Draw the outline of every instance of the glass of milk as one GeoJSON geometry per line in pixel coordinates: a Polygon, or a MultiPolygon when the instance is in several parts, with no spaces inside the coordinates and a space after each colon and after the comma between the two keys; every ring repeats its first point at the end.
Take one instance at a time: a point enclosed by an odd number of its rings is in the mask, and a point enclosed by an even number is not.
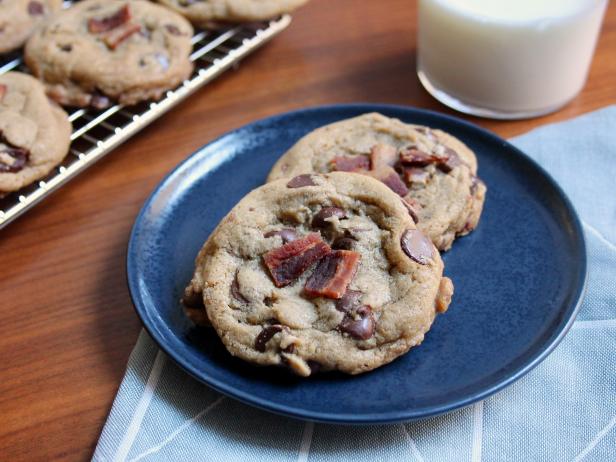
{"type": "Polygon", "coordinates": [[[492,118],[512,119],[536,116],[554,111],[567,103],[578,94],[584,85],[608,0],[420,0],[417,71],[421,83],[437,100],[461,112],[492,118]]]}

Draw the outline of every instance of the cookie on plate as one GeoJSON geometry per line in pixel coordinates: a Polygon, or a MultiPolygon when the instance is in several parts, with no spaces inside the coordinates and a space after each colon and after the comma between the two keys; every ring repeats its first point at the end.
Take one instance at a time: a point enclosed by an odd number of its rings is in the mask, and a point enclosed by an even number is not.
{"type": "Polygon", "coordinates": [[[45,176],[57,165],[61,162],[68,152],[72,128],[67,115],[62,109],[48,99],[40,82],[28,75],[16,72],[8,72],[0,76],[0,195],[17,190],[45,176]]]}
{"type": "Polygon", "coordinates": [[[51,15],[55,12],[60,10],[62,6],[62,0],[2,0],[0,3],[0,53],[5,53],[19,48],[23,45],[34,29],[47,19],[51,15]]]}
{"type": "Polygon", "coordinates": [[[45,82],[48,94],[59,103],[72,106],[104,108],[115,102],[127,105],[150,99],[159,99],[165,91],[175,87],[190,76],[193,67],[190,61],[192,26],[185,18],[161,6],[141,0],[83,0],[57,15],[35,32],[26,44],[25,53],[26,63],[35,75],[45,82]]]}
{"type": "Polygon", "coordinates": [[[193,279],[185,291],[187,299],[202,298],[208,318],[230,353],[254,364],[286,366],[301,377],[317,371],[337,370],[352,374],[365,372],[390,362],[422,342],[437,313],[448,309],[454,286],[443,274],[443,263],[436,248],[416,227],[401,199],[383,184],[365,175],[335,172],[324,175],[303,175],[266,184],[248,194],[218,225],[198,255],[193,279]]]}
{"type": "Polygon", "coordinates": [[[300,139],[274,166],[269,174],[268,181],[314,172],[321,173],[332,171],[351,171],[366,174],[382,181],[403,198],[415,216],[418,226],[440,250],[448,250],[456,237],[467,234],[477,226],[481,213],[486,191],[485,185],[477,176],[477,160],[472,151],[459,140],[444,132],[426,127],[406,124],[397,119],[389,118],[377,113],[371,113],[338,122],[319,128],[300,139]]]}
{"type": "Polygon", "coordinates": [[[182,14],[194,24],[200,26],[206,26],[211,23],[224,22],[232,22],[230,23],[257,21],[270,19],[293,10],[305,4],[308,0],[156,0],[160,3],[182,14]]]}

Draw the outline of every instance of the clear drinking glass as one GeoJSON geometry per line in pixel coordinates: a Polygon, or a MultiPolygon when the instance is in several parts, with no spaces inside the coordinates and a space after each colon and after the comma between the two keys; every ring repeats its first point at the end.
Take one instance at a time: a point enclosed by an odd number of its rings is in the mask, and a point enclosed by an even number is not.
{"type": "Polygon", "coordinates": [[[419,0],[419,19],[417,73],[425,89],[445,105],[462,112],[491,118],[510,119],[533,117],[554,111],[572,100],[584,86],[608,0],[419,0]]]}

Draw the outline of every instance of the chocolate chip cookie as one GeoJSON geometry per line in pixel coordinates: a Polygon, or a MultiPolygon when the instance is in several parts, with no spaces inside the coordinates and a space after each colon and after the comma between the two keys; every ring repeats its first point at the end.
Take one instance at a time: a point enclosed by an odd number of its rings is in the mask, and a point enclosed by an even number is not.
{"type": "Polygon", "coordinates": [[[440,130],[409,124],[376,113],[372,113],[324,126],[310,133],[297,142],[274,166],[267,180],[271,181],[304,173],[338,171],[352,171],[371,176],[383,182],[404,199],[418,226],[441,251],[449,249],[456,236],[466,235],[477,226],[485,199],[486,186],[477,176],[477,160],[472,151],[459,140],[440,130]]]}
{"type": "Polygon", "coordinates": [[[299,376],[307,376],[318,370],[337,370],[352,374],[366,372],[389,362],[422,342],[437,313],[447,310],[453,291],[452,281],[443,276],[443,263],[436,248],[416,227],[401,199],[383,184],[370,177],[352,173],[335,172],[323,175],[308,174],[272,182],[252,191],[221,221],[198,255],[193,279],[185,292],[185,300],[202,300],[209,320],[231,354],[256,364],[286,366],[299,376]]]}
{"type": "Polygon", "coordinates": [[[62,5],[62,0],[0,0],[0,53],[5,53],[21,47],[31,34],[33,30],[55,12],[60,10],[62,5]]]}
{"type": "Polygon", "coordinates": [[[173,88],[190,76],[193,66],[189,59],[191,48],[192,26],[181,16],[161,6],[140,0],[85,0],[60,13],[36,31],[28,41],[25,50],[26,63],[35,75],[45,82],[49,96],[64,105],[104,108],[116,101],[126,106],[145,100],[159,99],[166,90],[173,88]]]}
{"type": "Polygon", "coordinates": [[[40,82],[28,75],[15,72],[0,74],[0,195],[17,190],[47,175],[55,166],[59,164],[68,152],[72,128],[67,115],[62,109],[48,99],[40,82]]]}
{"type": "Polygon", "coordinates": [[[244,22],[266,20],[294,10],[309,0],[156,0],[160,3],[182,14],[194,24],[200,26],[206,26],[211,23],[224,22],[244,22]]]}

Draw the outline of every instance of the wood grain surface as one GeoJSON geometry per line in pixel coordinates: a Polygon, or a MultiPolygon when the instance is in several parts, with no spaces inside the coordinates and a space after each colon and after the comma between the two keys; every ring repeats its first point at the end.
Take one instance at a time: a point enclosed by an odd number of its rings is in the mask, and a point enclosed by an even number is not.
{"type": "MultiPolygon", "coordinates": [[[[355,0],[315,0],[296,14],[290,28],[263,49],[244,61],[237,71],[227,73],[31,211],[0,232],[0,461],[89,460],[125,370],[127,359],[140,331],[140,322],[133,310],[126,285],[125,260],[129,231],[144,200],[166,173],[198,147],[227,131],[260,118],[284,111],[315,105],[345,102],[386,102],[452,112],[432,99],[421,87],[415,73],[416,2],[405,0],[359,1],[355,0]]],[[[573,102],[555,114],[533,120],[502,122],[464,117],[507,138],[551,122],[563,120],[616,102],[616,7],[612,4],[608,10],[586,88],[573,102]]]]}

